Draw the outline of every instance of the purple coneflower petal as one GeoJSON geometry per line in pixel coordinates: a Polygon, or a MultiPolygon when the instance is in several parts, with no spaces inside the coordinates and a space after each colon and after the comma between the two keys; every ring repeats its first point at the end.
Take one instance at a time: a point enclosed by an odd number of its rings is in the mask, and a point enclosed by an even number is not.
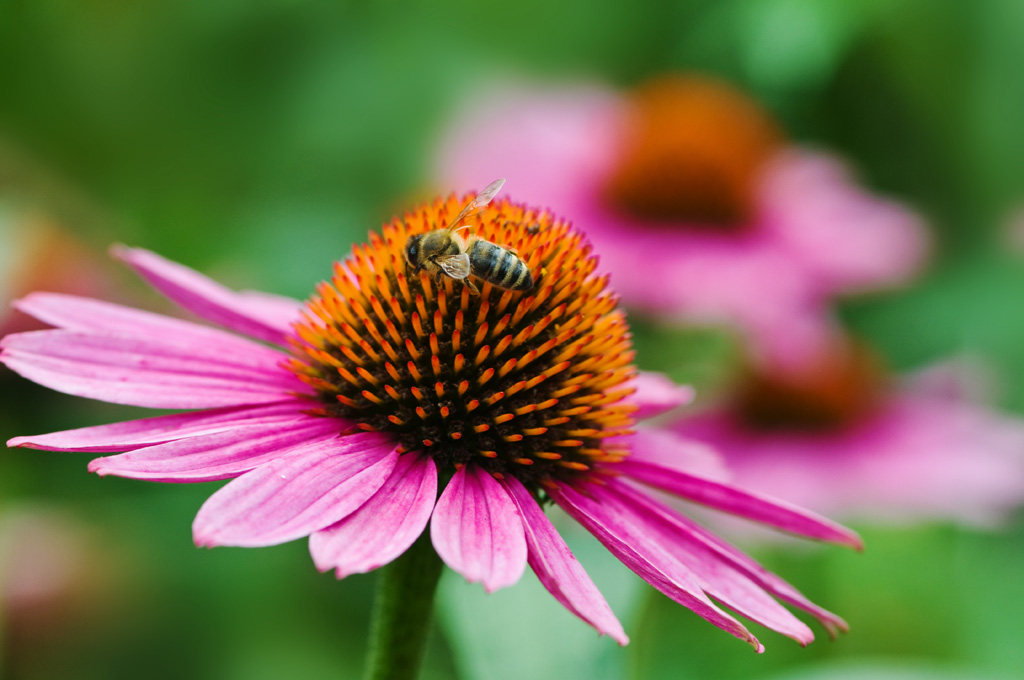
{"type": "Polygon", "coordinates": [[[274,423],[293,420],[309,403],[298,399],[263,405],[232,407],[182,413],[37,435],[16,437],[7,442],[7,446],[57,451],[92,452],[122,452],[172,441],[230,430],[240,426],[274,423]]]}
{"type": "Polygon", "coordinates": [[[305,302],[286,296],[255,290],[243,290],[239,291],[233,291],[244,310],[273,326],[281,328],[286,333],[290,331],[291,324],[299,318],[301,312],[305,307],[305,302]]]}
{"type": "Polygon", "coordinates": [[[649,462],[627,458],[614,466],[618,471],[641,482],[661,489],[700,504],[810,538],[847,545],[862,550],[863,545],[858,535],[851,530],[816,514],[778,500],[767,498],[703,477],[649,462]]]}
{"type": "Polygon", "coordinates": [[[114,456],[99,458],[90,462],[89,470],[103,476],[109,475],[160,482],[195,482],[220,480],[234,477],[280,458],[307,451],[311,445],[319,442],[328,447],[337,443],[340,422],[333,419],[310,417],[294,413],[290,421],[270,423],[262,422],[235,425],[232,429],[190,437],[134,450],[114,456]]]}
{"type": "Polygon", "coordinates": [[[293,309],[289,311],[287,299],[248,292],[239,294],[185,266],[172,262],[144,249],[116,247],[111,250],[115,256],[128,264],[156,289],[171,300],[200,317],[245,335],[277,344],[283,344],[290,322],[298,319],[301,303],[294,301],[293,309]]]}
{"type": "Polygon", "coordinates": [[[378,434],[361,434],[310,442],[307,450],[274,460],[233,480],[210,497],[201,508],[193,524],[194,542],[200,546],[228,545],[246,547],[258,547],[274,545],[305,536],[335,523],[357,509],[377,491],[390,474],[399,457],[391,438],[378,434]]]}
{"type": "Polygon", "coordinates": [[[717,550],[707,545],[701,536],[692,532],[691,525],[668,507],[612,478],[606,485],[607,493],[615,497],[632,516],[632,521],[644,526],[661,546],[692,571],[706,593],[738,613],[748,618],[806,645],[813,641],[814,636],[811,630],[744,573],[734,567],[730,560],[724,560],[717,550]]]}
{"type": "Polygon", "coordinates": [[[563,606],[596,629],[599,633],[609,635],[621,645],[626,645],[629,641],[621,625],[600,592],[533,497],[519,481],[507,475],[501,482],[517,505],[522,516],[528,550],[528,562],[542,584],[563,606]]]}
{"type": "Polygon", "coordinates": [[[637,392],[625,401],[639,406],[638,411],[632,415],[638,420],[652,418],[679,406],[690,403],[695,395],[694,389],[689,386],[678,385],[667,377],[659,373],[649,372],[641,372],[625,386],[635,388],[637,392]]]}
{"type": "Polygon", "coordinates": [[[13,305],[21,311],[41,321],[62,329],[91,334],[146,338],[156,337],[168,342],[186,343],[223,352],[237,352],[243,355],[255,354],[282,357],[263,345],[220,329],[104,301],[64,294],[36,292],[16,301],[13,305]]]}
{"type": "Polygon", "coordinates": [[[760,654],[764,647],[741,623],[717,607],[706,595],[692,572],[660,544],[658,533],[635,521],[635,514],[618,498],[599,485],[591,484],[584,486],[585,494],[563,483],[548,490],[555,502],[589,531],[631,570],[671,599],[690,609],[709,622],[752,645],[760,654]]]}
{"type": "Polygon", "coordinates": [[[314,563],[321,572],[334,568],[339,579],[355,573],[364,573],[389,563],[407,550],[423,532],[430,518],[437,496],[437,470],[434,461],[428,456],[417,453],[401,455],[390,476],[375,494],[357,510],[339,522],[310,536],[310,550],[314,563]]]}
{"type": "Polygon", "coordinates": [[[522,520],[515,503],[506,491],[488,472],[475,466],[467,465],[458,470],[446,487],[437,503],[431,524],[431,538],[436,551],[446,564],[471,582],[482,582],[486,591],[490,592],[516,583],[525,569],[527,561],[527,549],[522,520]]]}
{"type": "Polygon", "coordinates": [[[775,597],[812,615],[826,628],[832,637],[848,630],[848,625],[842,618],[816,605],[789,583],[766,569],[744,552],[728,543],[704,527],[681,515],[676,515],[675,520],[686,525],[692,537],[701,540],[706,547],[717,552],[720,559],[729,563],[775,597]]]}
{"type": "Polygon", "coordinates": [[[109,402],[157,408],[209,408],[280,401],[285,392],[302,388],[302,383],[278,365],[282,355],[251,342],[247,352],[207,345],[197,345],[157,336],[147,338],[112,335],[93,335],[63,330],[47,330],[10,335],[0,340],[0,359],[10,368],[24,377],[61,392],[109,402]]]}
{"type": "Polygon", "coordinates": [[[919,271],[929,251],[928,231],[920,216],[901,204],[866,192],[858,185],[849,168],[837,157],[811,149],[789,148],[776,156],[765,170],[760,190],[763,221],[796,261],[818,277],[820,286],[827,292],[871,289],[901,283],[919,271]]]}
{"type": "MultiPolygon", "coordinates": [[[[705,479],[725,480],[727,476],[721,457],[713,450],[703,444],[669,431],[641,429],[633,435],[631,460],[676,469],[685,474],[698,475],[705,479]]],[[[769,593],[783,601],[809,613],[817,618],[833,637],[839,631],[847,631],[847,624],[838,616],[814,604],[792,586],[777,576],[766,570],[754,560],[710,531],[682,515],[676,515],[676,521],[685,523],[693,537],[698,537],[703,540],[708,548],[717,552],[721,560],[727,561],[769,593]]]]}

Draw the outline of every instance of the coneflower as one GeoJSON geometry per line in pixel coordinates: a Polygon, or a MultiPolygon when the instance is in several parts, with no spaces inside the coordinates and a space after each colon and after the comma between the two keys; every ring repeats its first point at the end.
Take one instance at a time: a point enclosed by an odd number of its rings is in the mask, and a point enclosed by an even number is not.
{"type": "MultiPolygon", "coordinates": [[[[634,428],[634,420],[662,412],[687,400],[690,391],[634,369],[628,324],[581,233],[549,213],[500,199],[465,221],[471,234],[514,250],[530,268],[536,285],[529,291],[510,292],[478,280],[479,296],[448,276],[410,275],[402,252],[409,236],[445,227],[472,197],[450,197],[417,207],[359,244],[306,304],[252,292],[236,293],[145,250],[118,248],[114,252],[175,303],[233,333],[90,299],[36,292],[17,303],[20,309],[58,328],[6,337],[0,360],[29,379],[68,393],[119,403],[192,411],[136,421],[12,439],[11,446],[118,454],[92,460],[91,471],[168,483],[233,479],[203,504],[192,528],[197,545],[266,546],[308,536],[316,567],[349,575],[426,553],[490,591],[516,583],[528,563],[557,601],[598,630],[625,645],[622,627],[543,511],[554,502],[587,528],[627,566],[668,596],[761,651],[757,638],[713,601],[806,644],[813,633],[771,596],[814,614],[831,632],[845,625],[719,538],[643,491],[639,481],[702,504],[812,538],[858,546],[857,535],[822,518],[705,477],[691,464],[706,452],[665,431],[634,428]]],[[[434,583],[424,585],[428,604],[434,583]]]]}
{"type": "Polygon", "coordinates": [[[601,254],[600,270],[613,274],[613,286],[627,308],[673,321],[730,326],[741,332],[759,354],[779,362],[819,350],[828,332],[827,304],[833,297],[894,286],[912,278],[925,258],[929,240],[922,219],[908,207],[865,191],[840,158],[796,144],[762,106],[739,88],[706,75],[674,72],[658,75],[628,91],[575,82],[533,87],[495,81],[452,122],[439,147],[438,175],[454,184],[493,173],[507,176],[521,198],[547,205],[585,227],[588,239],[601,254]]]}

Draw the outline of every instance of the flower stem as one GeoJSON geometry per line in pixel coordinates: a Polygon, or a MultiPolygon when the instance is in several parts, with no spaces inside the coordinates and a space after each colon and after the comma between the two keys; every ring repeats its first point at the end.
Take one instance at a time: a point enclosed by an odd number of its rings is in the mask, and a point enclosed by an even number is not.
{"type": "Polygon", "coordinates": [[[444,565],[433,547],[427,530],[407,551],[393,562],[380,570],[375,603],[371,622],[368,657],[364,680],[414,680],[417,676],[432,618],[434,594],[444,565]]]}

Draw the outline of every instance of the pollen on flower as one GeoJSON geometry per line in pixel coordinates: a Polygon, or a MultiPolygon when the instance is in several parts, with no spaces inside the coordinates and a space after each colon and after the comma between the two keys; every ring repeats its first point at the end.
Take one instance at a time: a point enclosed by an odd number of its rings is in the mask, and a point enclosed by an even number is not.
{"type": "Polygon", "coordinates": [[[325,414],[347,421],[343,427],[393,433],[405,451],[423,450],[450,471],[471,462],[495,474],[511,474],[537,491],[548,479],[564,479],[591,470],[594,463],[618,459],[629,453],[613,439],[631,431],[633,407],[623,401],[632,391],[621,386],[635,374],[628,324],[603,276],[595,276],[596,258],[579,233],[547,212],[497,200],[466,222],[469,234],[514,250],[530,269],[536,285],[529,291],[508,291],[476,279],[481,294],[474,295],[464,283],[445,277],[409,274],[402,253],[409,236],[445,227],[471,197],[438,199],[386,225],[335,269],[331,282],[319,285],[294,333],[290,368],[316,391],[325,414]]]}
{"type": "Polygon", "coordinates": [[[741,229],[754,210],[755,188],[761,168],[779,147],[782,136],[774,121],[745,95],[721,82],[694,76],[668,75],[648,82],[632,93],[617,163],[605,186],[605,196],[612,205],[627,214],[656,221],[682,222],[720,229],[741,229]]]}

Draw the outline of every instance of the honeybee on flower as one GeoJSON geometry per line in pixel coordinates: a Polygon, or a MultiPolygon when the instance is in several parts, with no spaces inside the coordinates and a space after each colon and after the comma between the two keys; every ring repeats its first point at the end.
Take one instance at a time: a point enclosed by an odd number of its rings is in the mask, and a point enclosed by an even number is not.
{"type": "Polygon", "coordinates": [[[520,291],[533,290],[534,282],[529,266],[518,256],[515,250],[503,247],[475,235],[466,239],[457,233],[468,226],[457,226],[487,206],[505,183],[505,179],[498,179],[490,184],[465,206],[461,212],[446,227],[419,234],[410,235],[405,246],[404,255],[409,266],[417,273],[421,271],[434,272],[439,279],[442,275],[465,283],[474,293],[479,294],[478,287],[468,278],[471,274],[501,289],[520,291]]]}

